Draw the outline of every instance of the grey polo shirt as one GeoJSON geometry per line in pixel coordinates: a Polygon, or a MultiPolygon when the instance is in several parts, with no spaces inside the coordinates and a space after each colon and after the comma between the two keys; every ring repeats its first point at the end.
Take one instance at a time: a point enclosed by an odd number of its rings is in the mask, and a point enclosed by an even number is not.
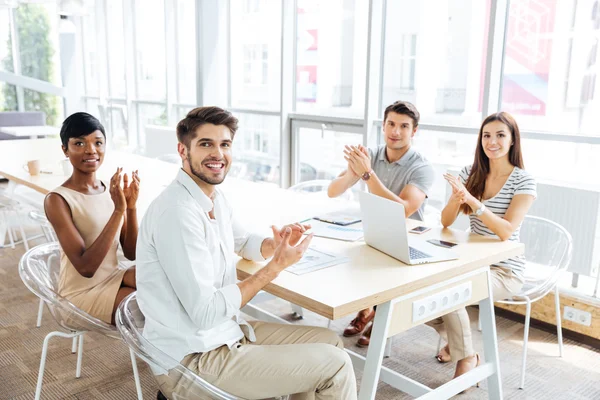
{"type": "MultiPolygon", "coordinates": [[[[368,151],[371,161],[371,165],[374,172],[387,189],[398,196],[407,184],[415,186],[429,196],[435,177],[435,172],[431,164],[426,158],[411,147],[398,161],[391,163],[387,160],[386,151],[386,145],[383,145],[378,148],[373,149],[369,148],[368,151]]],[[[411,219],[424,220],[424,208],[427,201],[426,198],[421,207],[410,216],[411,219]]]]}

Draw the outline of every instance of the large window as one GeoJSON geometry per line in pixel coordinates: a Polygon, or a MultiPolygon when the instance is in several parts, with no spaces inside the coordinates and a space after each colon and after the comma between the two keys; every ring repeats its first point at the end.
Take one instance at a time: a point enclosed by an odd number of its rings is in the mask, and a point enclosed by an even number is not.
{"type": "Polygon", "coordinates": [[[166,65],[165,42],[165,13],[164,0],[136,0],[134,13],[135,17],[136,39],[136,56],[137,100],[152,100],[165,101],[166,97],[166,65]]]}
{"type": "Polygon", "coordinates": [[[536,1],[514,0],[510,4],[506,44],[502,96],[502,109],[515,114],[522,128],[535,131],[547,131],[574,134],[600,135],[600,114],[598,110],[600,103],[600,79],[596,79],[600,72],[600,6],[598,0],[540,0],[536,1]]]}
{"type": "Polygon", "coordinates": [[[280,102],[281,54],[281,2],[265,0],[232,0],[230,8],[230,56],[231,106],[240,108],[278,110],[280,102]]]}
{"type": "Polygon", "coordinates": [[[366,62],[368,10],[369,3],[361,0],[298,0],[297,25],[296,111],[322,114],[364,116],[366,72],[366,62]]]}
{"type": "MultiPolygon", "coordinates": [[[[107,25],[107,38],[109,46],[109,50],[107,53],[107,57],[109,77],[109,86],[110,90],[109,97],[124,99],[126,96],[127,87],[126,89],[125,52],[124,29],[123,0],[107,0],[106,6],[107,8],[107,21],[110,21],[107,25]]],[[[93,51],[91,48],[89,51],[93,51]]]]}
{"type": "Polygon", "coordinates": [[[489,17],[489,1],[471,0],[446,0],[435,2],[435,10],[431,10],[432,4],[407,0],[386,1],[385,20],[385,45],[383,55],[382,108],[398,100],[410,101],[420,110],[422,123],[476,126],[481,122],[481,87],[485,70],[485,57],[484,46],[487,40],[487,21],[489,17]]]}
{"type": "Polygon", "coordinates": [[[234,113],[239,120],[239,128],[235,136],[233,144],[234,156],[234,161],[229,175],[243,179],[260,182],[267,182],[279,185],[280,179],[280,140],[279,127],[280,121],[278,117],[248,113],[234,113]]]}
{"type": "Polygon", "coordinates": [[[362,135],[357,133],[335,130],[330,126],[325,124],[318,128],[312,124],[299,122],[294,129],[297,140],[297,147],[298,151],[295,175],[296,179],[294,183],[298,183],[313,180],[330,180],[334,178],[347,168],[347,163],[344,158],[344,147],[347,145],[356,145],[362,143],[362,135]]]}
{"type": "Polygon", "coordinates": [[[196,75],[197,65],[197,55],[195,19],[195,6],[193,0],[177,0],[176,5],[176,28],[177,76],[177,102],[191,104],[196,104],[197,100],[196,94],[197,86],[197,79],[196,75]]]}

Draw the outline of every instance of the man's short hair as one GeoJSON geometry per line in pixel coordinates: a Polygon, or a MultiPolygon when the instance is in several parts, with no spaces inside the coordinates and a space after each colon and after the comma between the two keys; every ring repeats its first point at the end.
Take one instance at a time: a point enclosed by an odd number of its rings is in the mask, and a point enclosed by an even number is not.
{"type": "Polygon", "coordinates": [[[199,107],[192,110],[178,123],[176,130],[178,141],[183,144],[188,148],[191,146],[191,141],[195,138],[197,129],[205,124],[224,125],[231,131],[232,140],[238,128],[238,120],[231,112],[215,106],[207,106],[205,107],[199,107]]]}
{"type": "Polygon", "coordinates": [[[397,101],[385,108],[384,117],[384,125],[386,120],[389,113],[394,111],[395,113],[409,116],[413,121],[413,128],[417,127],[420,119],[420,115],[416,107],[412,103],[405,101],[397,101]]]}
{"type": "Polygon", "coordinates": [[[98,119],[88,113],[82,112],[76,112],[65,119],[60,130],[60,136],[62,144],[66,149],[70,138],[77,138],[87,136],[96,131],[100,131],[106,139],[105,129],[98,119]]]}

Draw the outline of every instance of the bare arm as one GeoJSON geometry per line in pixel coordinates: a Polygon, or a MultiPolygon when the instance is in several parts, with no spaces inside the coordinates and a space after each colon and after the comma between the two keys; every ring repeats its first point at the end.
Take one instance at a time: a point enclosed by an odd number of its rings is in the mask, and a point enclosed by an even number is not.
{"type": "MultiPolygon", "coordinates": [[[[522,222],[534,200],[534,196],[526,194],[520,194],[514,196],[503,218],[495,214],[487,208],[479,217],[491,231],[495,233],[501,240],[508,240],[522,222]]],[[[478,200],[471,196],[467,203],[473,211],[481,208],[482,203],[478,200]]]]}
{"type": "Polygon", "coordinates": [[[51,192],[46,198],[44,204],[45,211],[48,219],[56,233],[59,242],[64,252],[75,268],[81,275],[87,278],[92,278],[106,256],[111,247],[120,227],[124,210],[119,210],[115,209],[108,222],[98,237],[87,250],[84,241],[74,224],[69,206],[63,198],[59,195],[51,192]]]}
{"type": "Polygon", "coordinates": [[[278,276],[281,271],[299,261],[308,247],[312,239],[312,234],[308,236],[295,246],[290,244],[290,239],[292,235],[292,231],[289,227],[284,230],[282,240],[275,251],[272,259],[261,270],[237,284],[240,290],[242,299],[240,307],[244,307],[254,296],[274,279],[278,276]]]}
{"type": "Polygon", "coordinates": [[[426,194],[415,186],[409,184],[405,186],[398,196],[385,187],[378,177],[373,173],[367,183],[370,192],[377,195],[402,204],[405,210],[405,215],[408,217],[418,210],[423,203],[426,197],[426,194]]]}
{"type": "Polygon", "coordinates": [[[446,205],[442,211],[441,216],[441,221],[442,225],[446,228],[453,224],[458,216],[459,210],[461,203],[458,199],[451,197],[446,205]]]}
{"type": "MultiPolygon", "coordinates": [[[[479,217],[484,224],[495,234],[502,240],[508,240],[521,223],[534,201],[534,196],[529,194],[517,194],[513,198],[503,218],[495,214],[487,208],[479,217]]],[[[448,174],[444,176],[454,190],[449,203],[444,210],[448,209],[451,201],[459,204],[451,206],[458,208],[460,204],[465,203],[470,207],[473,212],[481,208],[482,203],[468,192],[460,179],[448,174]]],[[[452,220],[452,223],[456,217],[456,214],[452,220]]]]}
{"type": "Polygon", "coordinates": [[[350,170],[345,170],[336,178],[331,182],[328,188],[328,196],[332,198],[340,196],[353,186],[358,182],[360,178],[350,170]]]}
{"type": "Polygon", "coordinates": [[[127,207],[124,220],[120,235],[120,242],[123,249],[124,256],[128,259],[132,261],[136,259],[136,248],[138,231],[137,210],[136,208],[131,209],[127,207]]]}
{"type": "Polygon", "coordinates": [[[120,235],[120,241],[125,257],[132,261],[136,259],[136,247],[138,232],[138,225],[136,203],[138,198],[140,181],[137,171],[132,172],[132,181],[130,185],[127,174],[124,175],[123,180],[123,190],[127,204],[126,215],[120,235]]]}

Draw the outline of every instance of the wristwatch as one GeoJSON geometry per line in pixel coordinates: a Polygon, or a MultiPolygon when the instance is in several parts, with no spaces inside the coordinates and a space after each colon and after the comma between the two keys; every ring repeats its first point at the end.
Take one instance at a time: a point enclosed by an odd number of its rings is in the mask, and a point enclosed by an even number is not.
{"type": "Polygon", "coordinates": [[[371,171],[365,172],[361,177],[361,178],[363,181],[367,181],[369,180],[371,176],[374,172],[372,169],[371,171]]]}
{"type": "Polygon", "coordinates": [[[474,212],[475,216],[479,216],[482,215],[486,208],[486,206],[482,203],[480,208],[478,209],[474,212]]]}

